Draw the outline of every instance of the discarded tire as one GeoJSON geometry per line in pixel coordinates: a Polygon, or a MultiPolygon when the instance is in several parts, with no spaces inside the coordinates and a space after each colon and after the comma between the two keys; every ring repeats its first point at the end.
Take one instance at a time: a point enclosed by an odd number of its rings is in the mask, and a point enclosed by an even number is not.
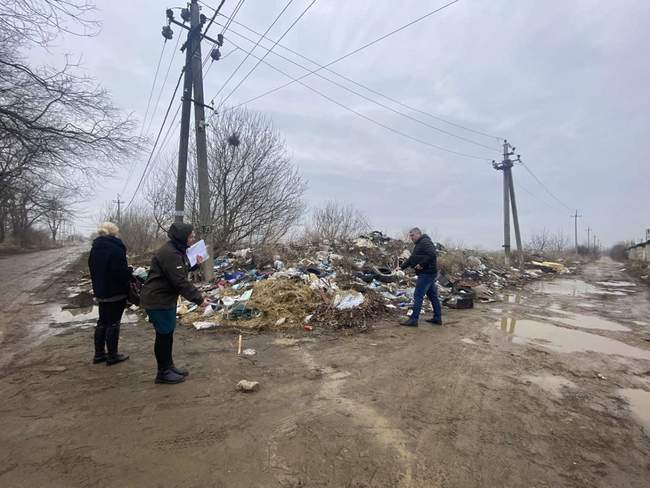
{"type": "Polygon", "coordinates": [[[374,275],[374,279],[380,282],[387,283],[392,283],[398,281],[398,277],[388,268],[373,268],[374,275]]]}

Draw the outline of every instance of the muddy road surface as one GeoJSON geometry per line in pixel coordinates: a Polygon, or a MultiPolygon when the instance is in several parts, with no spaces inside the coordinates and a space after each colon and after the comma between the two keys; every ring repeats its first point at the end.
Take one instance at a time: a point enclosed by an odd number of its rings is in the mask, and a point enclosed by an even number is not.
{"type": "MultiPolygon", "coordinates": [[[[648,488],[650,482],[650,296],[647,288],[634,282],[618,264],[606,258],[588,265],[576,276],[561,276],[505,294],[503,302],[478,305],[474,310],[444,310],[445,327],[423,325],[414,330],[383,321],[366,334],[352,336],[312,333],[244,335],[244,347],[256,349],[255,356],[238,357],[236,331],[176,329],[175,363],[191,368],[191,375],[183,385],[154,385],[153,332],[142,319],[123,326],[121,350],[131,354],[131,360],[113,367],[92,364],[92,309],[66,324],[57,315],[44,340],[37,340],[41,325],[22,337],[11,332],[13,317],[23,313],[19,306],[7,311],[3,320],[2,356],[20,351],[3,369],[0,385],[0,486],[7,487],[386,487],[604,487],[648,488]],[[238,393],[234,387],[240,379],[260,381],[260,390],[253,393],[238,393]],[[26,345],[23,337],[36,339],[26,345]]],[[[56,304],[47,309],[56,316],[56,304]]]]}

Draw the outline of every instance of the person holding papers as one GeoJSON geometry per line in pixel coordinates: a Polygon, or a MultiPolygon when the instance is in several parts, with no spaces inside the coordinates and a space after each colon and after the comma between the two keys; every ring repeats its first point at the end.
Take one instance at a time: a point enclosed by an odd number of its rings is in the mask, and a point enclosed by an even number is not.
{"type": "MultiPolygon", "coordinates": [[[[172,358],[173,336],[176,324],[176,308],[179,295],[195,303],[204,307],[209,304],[205,297],[188,279],[190,264],[186,253],[188,248],[194,244],[195,238],[192,225],[183,223],[175,223],[170,226],[168,233],[170,240],[157,250],[152,260],[148,277],[141,293],[141,307],[145,309],[156,333],[154,348],[158,369],[155,382],[163,384],[174,384],[182,382],[189,373],[186,369],[176,367],[172,358]]],[[[200,255],[197,258],[197,265],[204,261],[200,255]]]]}

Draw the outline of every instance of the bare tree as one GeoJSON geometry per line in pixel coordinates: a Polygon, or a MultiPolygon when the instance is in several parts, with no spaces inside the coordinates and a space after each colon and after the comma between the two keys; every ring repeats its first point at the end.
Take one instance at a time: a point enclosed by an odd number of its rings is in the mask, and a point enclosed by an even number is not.
{"type": "Polygon", "coordinates": [[[551,236],[545,227],[542,231],[536,234],[532,235],[526,245],[527,251],[538,254],[543,254],[545,250],[547,250],[549,245],[551,236]]]}
{"type": "MultiPolygon", "coordinates": [[[[224,110],[211,121],[208,136],[208,160],[210,184],[210,210],[215,251],[219,253],[243,245],[254,245],[277,241],[298,221],[304,210],[302,199],[305,189],[305,183],[287,155],[284,142],[268,120],[260,115],[242,109],[224,110]]],[[[173,219],[175,182],[175,167],[173,163],[153,177],[154,183],[149,185],[148,199],[154,210],[157,222],[162,226],[168,226],[173,219]]],[[[185,211],[186,220],[199,226],[198,181],[196,168],[195,152],[191,146],[188,166],[185,211]]]]}
{"type": "Polygon", "coordinates": [[[52,238],[56,238],[63,208],[70,203],[70,195],[85,196],[98,178],[111,176],[115,168],[137,152],[143,141],[134,135],[135,122],[130,116],[122,114],[112,103],[109,94],[89,78],[79,75],[75,64],[68,62],[60,69],[30,67],[21,52],[36,45],[45,46],[62,32],[83,36],[96,34],[99,24],[91,17],[95,6],[87,0],[6,0],[0,6],[0,241],[4,240],[9,229],[20,240],[25,231],[38,222],[49,227],[52,238]]]}
{"type": "Polygon", "coordinates": [[[359,211],[351,205],[345,205],[335,201],[330,201],[323,207],[314,209],[312,213],[312,221],[311,228],[308,232],[312,238],[321,239],[325,239],[331,241],[338,241],[350,239],[369,229],[369,225],[365,216],[359,211]]]}
{"type": "Polygon", "coordinates": [[[0,5],[0,30],[19,40],[24,40],[38,45],[45,46],[53,40],[62,32],[69,34],[81,36],[91,36],[98,33],[100,26],[99,22],[93,18],[96,8],[93,3],[87,0],[4,0],[0,5]]]}

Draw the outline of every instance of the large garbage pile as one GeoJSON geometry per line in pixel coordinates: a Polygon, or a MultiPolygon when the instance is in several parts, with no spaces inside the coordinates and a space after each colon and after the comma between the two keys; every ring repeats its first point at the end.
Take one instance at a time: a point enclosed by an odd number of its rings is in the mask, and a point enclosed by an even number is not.
{"type": "MultiPolygon", "coordinates": [[[[409,257],[412,244],[394,239],[376,231],[344,243],[297,244],[257,249],[243,249],[228,253],[215,259],[215,280],[201,287],[214,303],[204,310],[186,301],[179,301],[178,312],[180,323],[200,329],[228,326],[256,329],[348,329],[365,330],[379,318],[394,314],[406,315],[412,304],[416,275],[399,270],[399,264],[409,257]]],[[[517,285],[546,273],[569,272],[562,264],[532,261],[525,270],[502,266],[496,256],[463,250],[449,250],[437,242],[439,275],[437,287],[443,304],[450,308],[472,308],[475,301],[488,302],[499,300],[499,291],[508,286],[517,285]]],[[[140,268],[135,272],[141,277],[147,270],[140,268]]]]}

